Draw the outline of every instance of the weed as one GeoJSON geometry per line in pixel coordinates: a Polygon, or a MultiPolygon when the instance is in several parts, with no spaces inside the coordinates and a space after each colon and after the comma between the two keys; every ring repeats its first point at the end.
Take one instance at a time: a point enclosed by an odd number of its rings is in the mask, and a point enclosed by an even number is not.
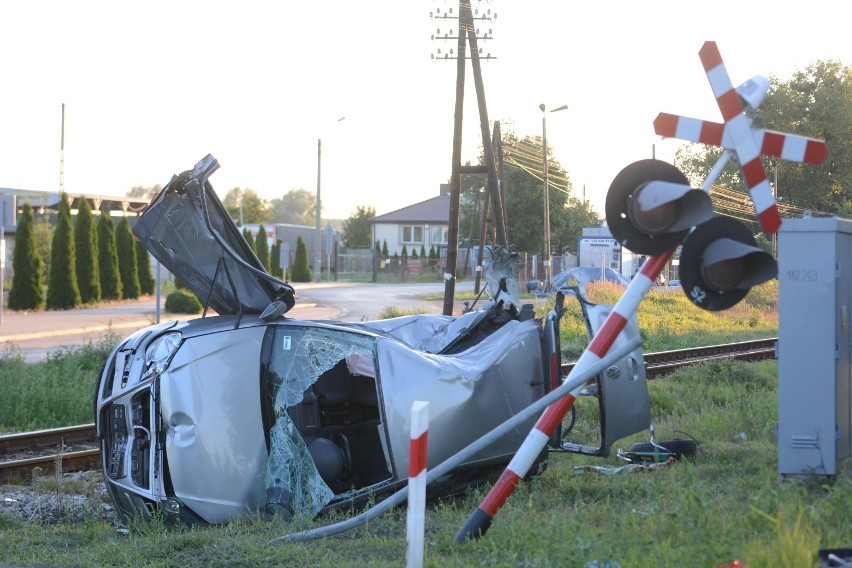
{"type": "Polygon", "coordinates": [[[427,307],[420,307],[413,309],[402,309],[392,306],[385,306],[376,318],[382,320],[411,315],[424,314],[428,314],[432,312],[427,307]]]}

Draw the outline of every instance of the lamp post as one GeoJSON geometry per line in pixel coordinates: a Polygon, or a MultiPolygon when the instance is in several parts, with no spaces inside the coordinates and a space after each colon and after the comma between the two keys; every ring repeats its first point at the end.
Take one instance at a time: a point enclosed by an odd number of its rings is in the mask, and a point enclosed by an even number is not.
{"type": "MultiPolygon", "coordinates": [[[[547,147],[546,134],[546,105],[543,103],[538,106],[542,113],[542,144],[543,166],[543,210],[544,232],[544,251],[543,255],[544,279],[544,291],[550,291],[551,281],[551,256],[549,198],[548,175],[547,147]]],[[[567,104],[550,111],[550,113],[568,109],[567,104]]]]}
{"type": "MultiPolygon", "coordinates": [[[[322,241],[321,218],[321,165],[322,141],[320,137],[317,140],[317,178],[316,201],[315,245],[314,250],[315,258],[314,279],[315,283],[320,281],[322,258],[322,241]]],[[[346,118],[341,116],[336,122],[339,123],[346,118]]]]}

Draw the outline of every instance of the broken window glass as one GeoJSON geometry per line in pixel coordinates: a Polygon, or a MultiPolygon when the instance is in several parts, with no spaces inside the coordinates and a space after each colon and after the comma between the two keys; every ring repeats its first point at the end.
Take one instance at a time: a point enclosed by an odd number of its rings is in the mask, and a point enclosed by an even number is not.
{"type": "Polygon", "coordinates": [[[332,477],[334,472],[318,470],[312,451],[330,452],[336,458],[333,444],[307,444],[305,439],[308,435],[320,433],[320,417],[315,404],[317,393],[312,392],[312,386],[324,375],[343,362],[351,373],[375,377],[373,338],[339,330],[307,327],[283,326],[275,329],[264,391],[272,398],[274,421],[269,430],[270,450],[267,471],[267,509],[288,516],[315,516],[335,495],[323,477],[332,477]]]}

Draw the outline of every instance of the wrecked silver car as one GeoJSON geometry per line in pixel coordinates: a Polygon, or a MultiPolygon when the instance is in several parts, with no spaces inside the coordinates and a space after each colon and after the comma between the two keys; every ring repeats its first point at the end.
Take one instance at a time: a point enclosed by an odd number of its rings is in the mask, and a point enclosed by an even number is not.
{"type": "MultiPolygon", "coordinates": [[[[409,465],[409,426],[412,403],[419,400],[430,402],[428,466],[434,467],[553,389],[559,379],[559,308],[544,318],[535,318],[531,305],[520,305],[517,276],[521,263],[516,255],[499,248],[485,276],[491,298],[487,303],[460,316],[416,315],[358,323],[290,319],[284,314],[296,303],[292,286],[267,274],[207,181],[219,164],[209,155],[191,170],[173,177],[138,220],[133,232],[162,264],[189,285],[206,306],[200,318],[162,323],[140,330],[118,344],[106,362],[96,393],[95,412],[105,483],[123,518],[160,514],[174,524],[220,524],[240,517],[315,516],[325,511],[381,498],[405,484],[409,465]]],[[[534,424],[531,419],[430,486],[431,496],[460,491],[506,465],[534,424]]]]}

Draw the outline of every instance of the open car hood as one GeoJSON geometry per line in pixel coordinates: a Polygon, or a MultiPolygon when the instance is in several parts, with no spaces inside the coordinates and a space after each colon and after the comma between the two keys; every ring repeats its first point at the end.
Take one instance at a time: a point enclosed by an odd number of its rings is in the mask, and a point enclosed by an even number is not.
{"type": "Polygon", "coordinates": [[[191,289],[207,307],[222,315],[233,314],[261,313],[274,302],[281,301],[284,313],[295,304],[294,290],[290,285],[268,274],[219,199],[208,180],[209,176],[218,169],[219,163],[209,154],[196,164],[193,169],[174,176],[161,192],[153,199],[134,226],[133,231],[157,260],[191,289]]]}

